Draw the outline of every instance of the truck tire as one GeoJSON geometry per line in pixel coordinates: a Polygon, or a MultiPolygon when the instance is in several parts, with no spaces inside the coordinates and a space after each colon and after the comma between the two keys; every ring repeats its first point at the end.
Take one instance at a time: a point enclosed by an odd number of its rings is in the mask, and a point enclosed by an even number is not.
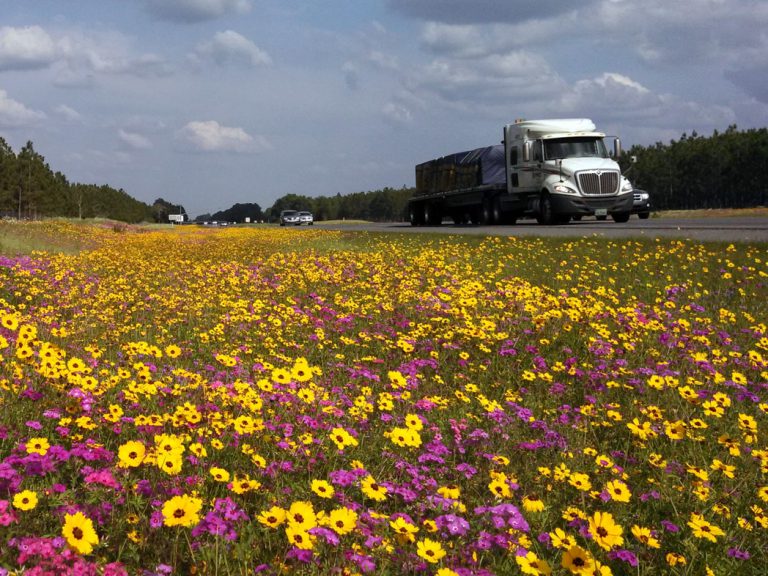
{"type": "Polygon", "coordinates": [[[426,203],[423,210],[424,218],[425,223],[430,226],[439,226],[442,222],[442,216],[439,207],[426,203]]]}
{"type": "Polygon", "coordinates": [[[630,217],[630,213],[628,212],[619,212],[621,213],[616,213],[612,214],[612,219],[617,223],[624,223],[628,222],[630,217]]]}
{"type": "Polygon", "coordinates": [[[494,223],[501,224],[505,223],[506,217],[505,213],[503,210],[500,197],[496,197],[493,201],[492,216],[494,223]]]}
{"type": "Polygon", "coordinates": [[[555,223],[555,221],[551,199],[548,193],[543,192],[539,200],[538,214],[536,218],[538,223],[542,225],[551,225],[555,223]]]}
{"type": "Polygon", "coordinates": [[[486,225],[490,225],[494,224],[493,210],[490,199],[484,200],[482,205],[481,220],[481,224],[486,225]]]}
{"type": "Polygon", "coordinates": [[[417,205],[411,204],[409,207],[409,219],[411,226],[418,226],[424,224],[422,217],[423,211],[422,207],[417,205]]]}

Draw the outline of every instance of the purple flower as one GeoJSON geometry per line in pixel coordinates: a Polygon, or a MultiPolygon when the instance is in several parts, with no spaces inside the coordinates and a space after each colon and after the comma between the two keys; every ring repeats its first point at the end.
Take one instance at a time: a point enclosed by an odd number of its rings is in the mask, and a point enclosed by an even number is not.
{"type": "Polygon", "coordinates": [[[750,558],[750,554],[748,551],[739,549],[731,546],[727,552],[728,556],[740,560],[747,560],[750,558]]]}
{"type": "Polygon", "coordinates": [[[664,529],[669,532],[675,533],[680,531],[680,528],[675,524],[670,521],[666,520],[661,520],[661,524],[664,529]]]}
{"type": "Polygon", "coordinates": [[[457,515],[451,514],[439,516],[434,520],[440,530],[447,531],[451,536],[461,536],[467,533],[470,527],[469,523],[463,518],[457,515]]]}
{"type": "Polygon", "coordinates": [[[617,559],[627,563],[634,567],[638,567],[638,559],[636,555],[632,552],[628,550],[625,549],[621,550],[613,551],[608,554],[611,559],[617,559]]]}

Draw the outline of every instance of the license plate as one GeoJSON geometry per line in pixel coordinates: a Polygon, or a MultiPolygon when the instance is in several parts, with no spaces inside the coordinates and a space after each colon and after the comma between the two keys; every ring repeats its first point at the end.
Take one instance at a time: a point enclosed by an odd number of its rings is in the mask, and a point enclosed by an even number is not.
{"type": "Polygon", "coordinates": [[[607,216],[608,212],[606,208],[597,208],[599,209],[595,209],[595,216],[607,216]]]}

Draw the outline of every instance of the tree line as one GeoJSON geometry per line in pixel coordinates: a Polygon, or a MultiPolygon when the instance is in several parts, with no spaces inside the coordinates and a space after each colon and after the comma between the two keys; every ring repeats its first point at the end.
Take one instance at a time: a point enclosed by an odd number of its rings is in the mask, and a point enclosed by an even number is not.
{"type": "Polygon", "coordinates": [[[683,209],[745,208],[768,205],[768,183],[764,175],[768,172],[768,129],[764,128],[739,131],[735,125],[730,125],[723,134],[715,130],[711,137],[700,136],[694,131],[691,135],[683,134],[679,140],[673,140],[668,144],[657,143],[649,147],[633,146],[619,159],[624,172],[636,188],[645,189],[650,193],[653,207],[658,210],[683,209]],[[632,163],[633,156],[637,161],[632,163]]]}
{"type": "Polygon", "coordinates": [[[16,154],[4,139],[0,136],[0,215],[7,217],[36,219],[46,217],[106,218],[134,223],[154,220],[153,207],[135,199],[123,190],[104,185],[70,183],[64,174],[52,170],[43,156],[35,150],[32,142],[28,141],[16,154]]]}

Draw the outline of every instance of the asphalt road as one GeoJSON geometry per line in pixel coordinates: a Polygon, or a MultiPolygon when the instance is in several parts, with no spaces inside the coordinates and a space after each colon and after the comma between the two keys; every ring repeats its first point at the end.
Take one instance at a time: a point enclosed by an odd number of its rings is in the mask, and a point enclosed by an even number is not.
{"type": "Polygon", "coordinates": [[[599,236],[610,238],[675,238],[704,241],[768,243],[768,217],[756,216],[746,216],[687,218],[664,217],[641,220],[634,216],[627,223],[619,224],[611,220],[599,221],[590,218],[564,225],[544,226],[538,224],[533,220],[523,220],[514,225],[455,225],[446,221],[442,226],[423,226],[413,227],[408,223],[348,223],[326,224],[318,222],[318,227],[330,229],[381,232],[471,234],[513,236],[576,237],[599,236]]]}

